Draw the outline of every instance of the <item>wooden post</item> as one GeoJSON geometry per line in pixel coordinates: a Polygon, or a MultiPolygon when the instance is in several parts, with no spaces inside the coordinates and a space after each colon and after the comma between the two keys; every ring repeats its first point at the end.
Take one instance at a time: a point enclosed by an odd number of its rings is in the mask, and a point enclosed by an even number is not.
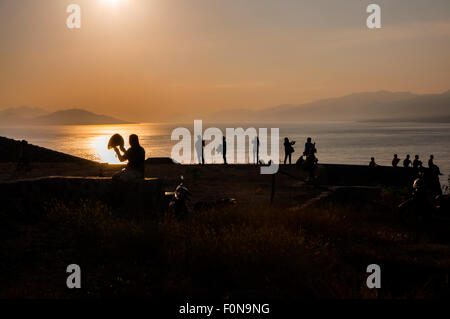
{"type": "Polygon", "coordinates": [[[275,193],[276,181],[276,174],[274,174],[276,173],[272,174],[272,182],[271,195],[270,204],[272,204],[274,200],[275,193]]]}

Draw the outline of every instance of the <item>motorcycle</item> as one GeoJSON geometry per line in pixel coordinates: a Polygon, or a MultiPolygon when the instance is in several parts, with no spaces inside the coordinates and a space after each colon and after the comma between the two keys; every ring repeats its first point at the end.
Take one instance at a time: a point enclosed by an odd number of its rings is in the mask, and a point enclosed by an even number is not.
{"type": "Polygon", "coordinates": [[[191,193],[187,187],[183,185],[183,176],[180,177],[181,181],[180,184],[176,187],[175,191],[170,193],[165,194],[172,197],[169,203],[169,211],[173,213],[176,217],[183,217],[188,215],[189,211],[187,204],[190,201],[191,193]]]}
{"type": "Polygon", "coordinates": [[[436,193],[426,181],[425,175],[421,174],[413,183],[413,188],[409,199],[403,202],[398,206],[400,219],[404,223],[410,225],[417,225],[430,222],[434,218],[448,218],[450,210],[450,196],[440,194],[436,196],[436,193]]]}

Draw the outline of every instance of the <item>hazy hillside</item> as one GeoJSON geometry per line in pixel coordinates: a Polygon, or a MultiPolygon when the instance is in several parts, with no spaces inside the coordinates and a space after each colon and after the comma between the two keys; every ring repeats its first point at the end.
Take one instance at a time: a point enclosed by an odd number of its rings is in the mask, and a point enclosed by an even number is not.
{"type": "Polygon", "coordinates": [[[381,91],[373,92],[357,93],[337,98],[333,98],[321,100],[310,103],[294,105],[282,105],[258,111],[242,110],[232,110],[211,114],[207,119],[213,121],[261,121],[272,122],[276,121],[299,122],[307,120],[316,121],[355,121],[378,120],[405,120],[420,121],[423,119],[444,119],[450,117],[450,91],[439,94],[418,95],[407,92],[394,92],[381,91]]]}
{"type": "Polygon", "coordinates": [[[130,122],[123,121],[109,116],[103,115],[99,115],[85,110],[79,109],[71,109],[67,110],[59,111],[46,115],[38,117],[33,119],[33,124],[44,125],[82,125],[105,124],[124,124],[130,122]]]}
{"type": "MultiPolygon", "coordinates": [[[[184,122],[196,119],[201,119],[212,122],[226,122],[230,123],[249,122],[291,122],[314,121],[405,121],[450,123],[450,90],[440,94],[428,94],[420,95],[407,92],[390,92],[386,91],[355,93],[343,97],[323,99],[309,103],[301,104],[282,105],[260,110],[241,109],[225,110],[208,114],[173,114],[170,120],[184,122]]],[[[105,115],[100,115],[81,109],[64,110],[51,113],[41,109],[23,106],[15,108],[0,110],[0,124],[17,125],[76,125],[99,124],[124,124],[129,122],[105,115]]]]}
{"type": "Polygon", "coordinates": [[[46,115],[49,113],[44,110],[39,108],[35,108],[27,106],[19,106],[21,107],[7,108],[9,109],[0,110],[0,123],[24,123],[33,118],[46,115]]]}
{"type": "Polygon", "coordinates": [[[408,118],[403,118],[375,119],[360,121],[363,122],[406,122],[427,123],[450,123],[450,115],[446,116],[440,116],[428,117],[408,118]]]}
{"type": "Polygon", "coordinates": [[[96,114],[82,109],[73,109],[58,111],[53,113],[49,113],[42,109],[26,107],[19,107],[17,108],[12,108],[4,110],[0,110],[0,124],[17,125],[82,125],[119,124],[123,124],[130,123],[110,116],[96,114]]]}

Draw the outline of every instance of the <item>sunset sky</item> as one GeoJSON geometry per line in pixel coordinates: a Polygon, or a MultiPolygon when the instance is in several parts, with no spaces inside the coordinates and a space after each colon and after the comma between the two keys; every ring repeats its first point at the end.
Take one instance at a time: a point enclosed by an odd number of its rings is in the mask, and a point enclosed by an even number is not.
{"type": "Polygon", "coordinates": [[[298,104],[322,98],[339,96],[355,92],[384,90],[420,93],[437,93],[450,89],[450,0],[444,0],[317,0],[311,1],[291,0],[27,0],[0,0],[0,108],[28,105],[53,110],[77,107],[134,121],[151,121],[166,120],[175,114],[211,112],[236,108],[258,109],[283,104],[298,104]],[[372,31],[366,27],[366,6],[375,2],[382,7],[382,29],[372,31]],[[82,7],[82,25],[80,30],[69,30],[66,26],[66,7],[73,2],[82,7]]]}

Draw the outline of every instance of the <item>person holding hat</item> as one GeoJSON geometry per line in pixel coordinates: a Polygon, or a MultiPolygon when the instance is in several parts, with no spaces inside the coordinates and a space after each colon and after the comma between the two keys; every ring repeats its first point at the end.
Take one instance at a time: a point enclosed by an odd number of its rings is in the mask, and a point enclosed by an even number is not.
{"type": "Polygon", "coordinates": [[[138,135],[132,134],[129,138],[130,149],[126,150],[123,144],[117,146],[113,146],[113,148],[121,162],[125,162],[128,161],[126,168],[119,172],[113,175],[113,179],[117,180],[128,181],[138,179],[143,179],[145,172],[145,152],[144,148],[140,145],[138,135]]]}

